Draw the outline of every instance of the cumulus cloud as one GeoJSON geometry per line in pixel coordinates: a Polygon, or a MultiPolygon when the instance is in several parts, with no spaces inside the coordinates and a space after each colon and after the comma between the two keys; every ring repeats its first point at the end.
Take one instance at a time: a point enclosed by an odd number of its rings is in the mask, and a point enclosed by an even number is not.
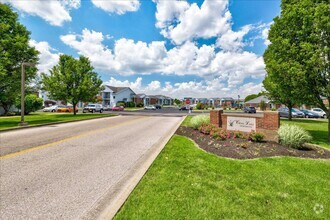
{"type": "Polygon", "coordinates": [[[29,43],[30,45],[35,47],[39,52],[39,63],[37,66],[39,73],[48,73],[51,68],[58,63],[60,54],[57,50],[54,49],[48,44],[49,43],[44,41],[38,42],[34,40],[30,40],[29,43]]]}
{"type": "Polygon", "coordinates": [[[0,2],[4,3],[8,3],[21,12],[31,15],[40,17],[52,25],[57,26],[63,26],[64,22],[68,22],[72,20],[70,13],[69,13],[71,9],[76,9],[80,7],[80,0],[54,0],[50,1],[36,0],[31,1],[5,0],[0,0],[0,2]]]}
{"type": "Polygon", "coordinates": [[[92,2],[96,7],[100,8],[105,11],[111,13],[115,13],[121,15],[127,12],[131,12],[136,11],[139,9],[140,4],[139,0],[96,0],[92,0],[92,2]]]}
{"type": "Polygon", "coordinates": [[[143,78],[139,77],[134,81],[130,82],[127,80],[121,81],[111,77],[109,81],[105,82],[105,84],[115,86],[127,86],[137,93],[144,93],[148,95],[155,95],[160,94],[172,97],[173,98],[194,97],[199,98],[219,98],[228,96],[233,97],[237,97],[238,95],[242,98],[252,93],[256,93],[262,91],[262,83],[248,83],[238,88],[234,89],[229,89],[218,79],[198,81],[200,82],[190,81],[171,84],[170,82],[166,82],[163,84],[158,81],[153,81],[147,84],[142,84],[143,78]]]}
{"type": "Polygon", "coordinates": [[[89,58],[95,67],[101,70],[115,71],[119,70],[119,66],[114,60],[114,56],[111,50],[106,47],[108,46],[103,45],[102,42],[106,37],[100,32],[91,31],[87,29],[82,30],[82,35],[74,34],[63,35],[59,37],[64,43],[77,50],[78,54],[86,56],[89,58]]]}
{"type": "Polygon", "coordinates": [[[208,38],[220,36],[231,29],[231,14],[228,9],[228,0],[221,1],[205,0],[200,8],[196,3],[190,4],[184,1],[167,1],[155,0],[157,7],[156,18],[157,20],[156,27],[161,28],[161,34],[170,39],[176,44],[181,44],[186,41],[201,38],[208,38]]]}
{"type": "Polygon", "coordinates": [[[116,41],[113,49],[108,48],[104,43],[105,37],[101,32],[97,32],[84,29],[81,35],[75,34],[61,35],[61,39],[64,43],[77,50],[80,55],[88,56],[96,69],[113,74],[119,74],[124,76],[138,74],[142,75],[156,73],[178,75],[196,75],[208,80],[216,78],[227,83],[229,87],[234,87],[242,83],[248,77],[260,78],[265,75],[263,58],[251,52],[230,50],[230,51],[221,50],[217,52],[214,45],[203,45],[199,47],[193,42],[187,41],[182,45],[167,49],[164,41],[154,41],[148,44],[144,42],[123,38],[116,41]]]}
{"type": "Polygon", "coordinates": [[[217,47],[221,48],[223,50],[229,51],[233,51],[242,50],[242,49],[245,45],[243,41],[243,37],[251,30],[252,26],[251,25],[247,25],[243,27],[238,31],[237,32],[230,30],[229,30],[218,38],[216,42],[217,47]]]}

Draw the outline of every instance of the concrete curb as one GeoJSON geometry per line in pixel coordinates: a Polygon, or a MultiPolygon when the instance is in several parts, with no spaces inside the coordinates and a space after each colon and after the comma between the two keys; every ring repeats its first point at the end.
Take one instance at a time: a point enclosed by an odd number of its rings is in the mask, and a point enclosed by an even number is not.
{"type": "Polygon", "coordinates": [[[115,114],[113,115],[108,115],[100,117],[93,118],[89,118],[78,120],[70,121],[54,122],[45,124],[35,125],[28,126],[24,127],[19,127],[11,128],[3,130],[0,130],[0,134],[3,133],[11,131],[26,129],[41,127],[46,126],[52,125],[63,124],[75,122],[79,122],[83,121],[99,119],[110,117],[116,117],[121,115],[115,114]]]}
{"type": "Polygon", "coordinates": [[[91,210],[95,210],[86,215],[83,219],[97,219],[104,220],[113,219],[116,214],[120,209],[127,199],[131,193],[140,181],[159,154],[163,149],[168,142],[182,123],[186,116],[184,116],[180,122],[169,131],[165,137],[153,145],[145,154],[141,156],[137,162],[134,167],[129,170],[124,174],[122,179],[113,187],[109,190],[107,194],[103,196],[102,200],[108,199],[108,202],[103,204],[102,203],[96,204],[91,210]]]}

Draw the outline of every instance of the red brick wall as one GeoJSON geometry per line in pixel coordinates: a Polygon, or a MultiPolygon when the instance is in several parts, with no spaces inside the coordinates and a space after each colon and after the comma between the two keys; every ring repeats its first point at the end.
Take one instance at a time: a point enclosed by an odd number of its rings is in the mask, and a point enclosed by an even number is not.
{"type": "Polygon", "coordinates": [[[278,142],[277,131],[280,126],[280,120],[279,113],[274,111],[265,112],[264,111],[263,116],[250,114],[242,114],[228,113],[224,114],[222,110],[212,110],[210,113],[210,123],[217,126],[222,128],[225,129],[227,128],[227,117],[230,116],[249,118],[256,118],[256,131],[265,135],[265,140],[275,141],[278,142]]]}

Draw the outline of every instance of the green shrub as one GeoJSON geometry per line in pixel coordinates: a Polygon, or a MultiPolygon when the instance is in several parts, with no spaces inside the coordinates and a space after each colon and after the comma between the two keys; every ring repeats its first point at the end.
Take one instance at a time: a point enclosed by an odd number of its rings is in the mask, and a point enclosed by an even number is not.
{"type": "Polygon", "coordinates": [[[280,143],[282,143],[284,145],[295,148],[301,148],[303,144],[312,140],[312,138],[310,134],[302,128],[296,125],[284,125],[279,128],[278,133],[280,141],[280,143]]]}
{"type": "MultiPolygon", "coordinates": [[[[36,96],[36,95],[33,94],[29,94],[25,96],[24,101],[24,114],[27,115],[32,112],[34,112],[42,108],[43,103],[43,99],[36,96]]],[[[18,109],[21,109],[21,106],[20,99],[17,99],[16,105],[18,109]]]]}
{"type": "Polygon", "coordinates": [[[263,99],[260,103],[260,109],[263,111],[265,111],[267,107],[267,105],[265,101],[263,99]]]}
{"type": "Polygon", "coordinates": [[[210,134],[213,129],[214,131],[215,126],[208,123],[202,123],[202,125],[197,129],[202,133],[208,135],[210,134]]]}
{"type": "Polygon", "coordinates": [[[15,116],[17,114],[14,112],[8,112],[4,115],[7,116],[15,116]]]}
{"type": "Polygon", "coordinates": [[[256,131],[251,131],[253,132],[249,133],[248,138],[248,140],[255,142],[261,142],[263,140],[264,136],[263,134],[255,132],[256,131]]]}
{"type": "Polygon", "coordinates": [[[274,108],[272,108],[271,111],[276,111],[276,109],[274,108]]]}
{"type": "Polygon", "coordinates": [[[235,131],[233,135],[235,139],[236,138],[243,138],[244,137],[243,133],[239,131],[235,131]]]}
{"type": "Polygon", "coordinates": [[[203,123],[208,124],[210,123],[210,119],[209,115],[196,115],[198,116],[194,116],[191,120],[190,122],[192,126],[194,129],[198,129],[203,123]]]}
{"type": "Polygon", "coordinates": [[[143,103],[139,103],[138,105],[137,103],[137,107],[140,107],[138,108],[144,107],[143,103]]]}
{"type": "Polygon", "coordinates": [[[196,104],[196,109],[201,110],[203,108],[203,104],[199,102],[199,103],[196,104]]]}
{"type": "Polygon", "coordinates": [[[119,106],[125,107],[125,103],[123,102],[118,102],[117,101],[116,106],[121,107],[119,106]]]}

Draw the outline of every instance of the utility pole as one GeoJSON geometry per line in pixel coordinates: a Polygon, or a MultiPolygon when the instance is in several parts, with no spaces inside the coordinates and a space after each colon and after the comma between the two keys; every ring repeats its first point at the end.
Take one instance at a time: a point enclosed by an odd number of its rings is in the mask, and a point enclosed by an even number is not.
{"type": "Polygon", "coordinates": [[[25,103],[24,104],[25,92],[25,71],[24,66],[29,66],[31,67],[36,66],[32,63],[26,62],[22,62],[21,67],[21,122],[17,125],[22,126],[27,126],[28,124],[28,123],[24,121],[25,103]]]}

